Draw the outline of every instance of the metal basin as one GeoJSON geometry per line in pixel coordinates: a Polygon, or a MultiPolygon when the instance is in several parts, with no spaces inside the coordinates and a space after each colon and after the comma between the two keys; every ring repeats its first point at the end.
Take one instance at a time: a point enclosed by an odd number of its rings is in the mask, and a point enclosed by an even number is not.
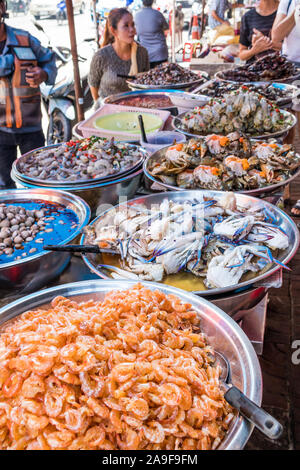
{"type": "MultiPolygon", "coordinates": [[[[89,206],[91,210],[92,217],[102,212],[107,209],[107,206],[114,205],[123,200],[132,199],[134,196],[140,184],[141,178],[143,173],[143,169],[139,169],[138,171],[118,179],[102,183],[83,185],[62,187],[61,189],[83,199],[89,206]]],[[[11,176],[18,188],[24,188],[33,189],[40,188],[40,186],[21,181],[12,170],[11,176]]]]}
{"type": "MultiPolygon", "coordinates": [[[[19,260],[15,260],[9,263],[0,264],[0,295],[4,295],[15,292],[30,292],[43,286],[62,272],[70,261],[70,254],[66,253],[58,253],[46,251],[42,251],[38,253],[19,260]]],[[[0,203],[6,202],[31,201],[35,200],[62,204],[76,214],[79,220],[78,226],[69,237],[59,242],[59,244],[66,244],[70,243],[76,239],[90,219],[90,210],[87,204],[80,198],[70,193],[49,189],[41,189],[21,190],[23,189],[4,190],[0,192],[0,203]]]]}
{"type": "MultiPolygon", "coordinates": [[[[274,216],[279,227],[287,233],[290,241],[288,248],[281,251],[277,258],[283,263],[288,263],[296,253],[299,245],[299,232],[297,227],[291,218],[284,212],[275,206],[263,200],[243,194],[236,193],[237,202],[240,207],[248,207],[267,208],[274,216]]],[[[205,197],[215,200],[219,199],[227,193],[222,191],[198,190],[200,191],[191,190],[193,191],[181,191],[153,194],[129,201],[127,205],[143,204],[149,208],[154,204],[161,204],[165,198],[178,202],[191,201],[196,198],[205,197]]],[[[244,281],[232,286],[220,288],[209,289],[205,291],[194,291],[194,293],[210,299],[214,296],[223,296],[232,295],[244,289],[250,289],[258,285],[258,283],[270,278],[273,274],[282,268],[274,263],[267,271],[250,280],[244,281]]],[[[83,255],[84,261],[90,270],[102,278],[110,279],[108,272],[104,269],[99,268],[95,255],[83,255]]],[[[92,221],[90,225],[93,225],[100,221],[106,211],[92,221]]],[[[81,239],[81,244],[88,244],[88,237],[84,234],[81,239]]]]}
{"type": "MultiPolygon", "coordinates": [[[[255,352],[249,340],[239,326],[227,315],[211,303],[204,299],[179,289],[154,283],[141,282],[150,289],[159,289],[167,294],[175,294],[185,302],[192,304],[193,308],[198,312],[201,328],[207,336],[209,342],[213,347],[226,355],[230,362],[232,370],[232,382],[244,392],[252,400],[260,406],[262,397],[262,380],[260,366],[255,352]]],[[[117,289],[127,289],[134,285],[136,281],[93,281],[92,280],[59,286],[30,295],[8,305],[0,310],[0,324],[13,319],[25,311],[40,308],[47,308],[54,297],[59,296],[69,297],[78,302],[85,301],[89,299],[102,300],[106,292],[117,289]]],[[[245,418],[238,417],[231,425],[219,449],[238,450],[244,447],[252,433],[253,427],[245,418]]]]}
{"type": "MultiPolygon", "coordinates": [[[[181,187],[165,183],[151,174],[149,170],[150,165],[155,162],[159,162],[165,154],[169,147],[170,146],[166,146],[166,147],[157,151],[151,155],[147,157],[144,163],[143,167],[144,173],[146,178],[157,185],[160,186],[162,191],[168,191],[166,190],[177,191],[186,191],[186,189],[181,187]]],[[[261,196],[261,195],[278,191],[278,189],[284,187],[289,184],[300,175],[300,168],[295,169],[289,177],[281,182],[253,189],[247,190],[243,190],[235,191],[233,192],[238,193],[245,194],[255,196],[261,196]]],[[[194,189],[197,191],[198,189],[194,189]]]]}

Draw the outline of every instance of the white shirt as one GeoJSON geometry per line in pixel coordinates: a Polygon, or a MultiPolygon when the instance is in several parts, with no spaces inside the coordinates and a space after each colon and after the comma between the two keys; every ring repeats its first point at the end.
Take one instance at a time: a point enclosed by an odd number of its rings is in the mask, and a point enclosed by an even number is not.
{"type": "MultiPolygon", "coordinates": [[[[300,49],[299,45],[300,41],[300,26],[296,25],[292,30],[288,36],[284,39],[282,49],[282,53],[287,56],[288,59],[292,61],[300,62],[300,49]]],[[[293,12],[298,2],[297,0],[291,0],[290,7],[289,4],[290,0],[280,0],[279,6],[277,12],[284,14],[288,16],[293,12]]]]}

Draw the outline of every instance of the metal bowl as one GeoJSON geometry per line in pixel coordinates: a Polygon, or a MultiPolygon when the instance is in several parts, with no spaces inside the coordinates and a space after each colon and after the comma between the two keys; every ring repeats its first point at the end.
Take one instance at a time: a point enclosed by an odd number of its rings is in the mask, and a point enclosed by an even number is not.
{"type": "Polygon", "coordinates": [[[20,168],[20,164],[25,161],[30,157],[43,150],[59,148],[62,144],[56,144],[39,148],[22,155],[21,157],[14,161],[12,168],[14,175],[20,180],[24,182],[36,185],[40,187],[50,187],[60,189],[72,187],[72,188],[84,185],[94,185],[100,183],[104,183],[118,179],[119,179],[138,170],[142,165],[144,160],[148,154],[144,148],[133,144],[124,143],[128,149],[138,149],[141,155],[140,159],[130,168],[121,171],[117,173],[93,179],[78,179],[75,181],[63,181],[39,179],[34,177],[31,177],[21,172],[20,168]]]}
{"type": "MultiPolygon", "coordinates": [[[[10,293],[14,291],[30,292],[46,284],[52,279],[59,275],[65,268],[69,262],[71,254],[42,251],[38,253],[19,260],[15,260],[9,263],[0,264],[0,290],[1,294],[10,293]]],[[[72,242],[81,232],[83,228],[88,222],[90,218],[90,210],[87,204],[80,198],[72,194],[66,192],[49,189],[20,189],[4,190],[0,192],[0,202],[5,203],[23,201],[42,201],[62,204],[76,214],[79,220],[78,228],[67,238],[61,241],[57,244],[67,244],[72,242]]]]}
{"type": "MultiPolygon", "coordinates": [[[[295,115],[281,108],[281,112],[290,122],[290,124],[286,125],[285,128],[279,131],[272,133],[261,135],[255,135],[244,133],[256,140],[274,138],[283,136],[289,132],[297,123],[297,119],[295,115]]],[[[197,137],[201,137],[213,133],[210,131],[205,134],[197,134],[186,131],[182,126],[182,120],[186,113],[186,112],[180,114],[172,119],[172,127],[177,131],[181,132],[187,136],[193,138],[197,137]]]]}
{"type": "MultiPolygon", "coordinates": [[[[158,161],[163,157],[169,147],[166,147],[157,151],[151,155],[145,160],[143,168],[146,178],[162,187],[162,191],[170,190],[173,191],[184,191],[187,189],[176,186],[162,182],[159,178],[154,177],[149,171],[149,167],[153,162],[158,161]]],[[[289,184],[296,178],[300,175],[300,167],[292,172],[290,177],[278,183],[261,187],[255,189],[234,191],[238,193],[254,196],[261,196],[262,194],[271,193],[276,191],[280,188],[285,186],[289,184]]],[[[198,190],[201,188],[197,188],[193,190],[198,190]]]]}
{"type": "MultiPolygon", "coordinates": [[[[167,294],[172,294],[191,304],[198,313],[202,331],[206,334],[212,347],[226,355],[231,365],[232,373],[232,383],[241,389],[251,400],[260,405],[262,398],[262,380],[260,366],[255,352],[248,338],[235,322],[221,310],[206,300],[195,296],[180,289],[154,283],[144,282],[141,283],[152,290],[158,289],[167,294]]],[[[47,308],[54,297],[59,296],[64,296],[78,302],[90,300],[102,300],[105,294],[113,290],[122,290],[127,289],[135,285],[136,281],[93,281],[92,280],[59,286],[30,295],[8,305],[0,310],[0,324],[12,320],[23,312],[39,308],[47,308]]],[[[253,427],[246,419],[238,416],[231,425],[224,439],[219,447],[220,450],[238,450],[244,447],[252,433],[253,427]]]]}
{"type": "MultiPolygon", "coordinates": [[[[72,187],[62,187],[61,189],[81,198],[88,204],[91,210],[92,217],[93,217],[100,213],[109,206],[117,204],[122,200],[132,199],[134,196],[140,184],[143,173],[143,169],[142,168],[134,173],[122,177],[122,178],[102,183],[85,185],[79,185],[72,187]]],[[[36,189],[41,187],[40,186],[25,182],[18,178],[12,170],[11,176],[18,188],[36,189]]]]}
{"type": "MultiPolygon", "coordinates": [[[[263,200],[250,196],[242,194],[236,194],[238,206],[247,208],[250,204],[252,209],[254,207],[260,208],[265,207],[273,214],[279,227],[285,231],[289,237],[290,242],[289,247],[278,255],[278,259],[283,263],[288,263],[296,253],[299,245],[299,231],[296,225],[288,215],[277,207],[263,200]]],[[[219,199],[227,193],[223,191],[200,190],[198,191],[193,190],[191,191],[181,191],[153,194],[132,200],[127,203],[130,206],[137,204],[143,204],[149,207],[154,204],[160,204],[166,199],[178,202],[190,201],[203,196],[215,200],[219,199]]],[[[215,288],[204,291],[194,291],[193,293],[204,297],[211,298],[212,296],[225,295],[230,292],[235,293],[240,291],[240,289],[249,289],[255,285],[269,277],[282,268],[274,263],[267,271],[252,279],[238,283],[239,284],[220,288],[215,288]]],[[[96,261],[96,255],[83,255],[83,259],[89,269],[100,277],[106,279],[111,279],[109,273],[104,269],[98,268],[99,262],[96,261]]],[[[105,211],[90,223],[90,227],[99,222],[108,211],[105,211]]],[[[81,239],[81,244],[91,244],[88,240],[88,236],[84,234],[81,239]]]]}
{"type": "MultiPolygon", "coordinates": [[[[269,82],[251,82],[247,83],[241,82],[220,80],[222,79],[218,78],[205,83],[197,88],[197,90],[194,90],[194,93],[203,93],[206,97],[205,93],[208,86],[215,82],[225,82],[229,85],[237,85],[241,87],[249,85],[256,87],[264,86],[268,86],[270,85],[276,89],[283,89],[289,91],[288,95],[283,98],[279,97],[275,102],[277,106],[283,106],[291,103],[298,92],[297,86],[292,85],[283,83],[269,82]]],[[[214,98],[210,97],[207,95],[208,98],[214,98]]]]}

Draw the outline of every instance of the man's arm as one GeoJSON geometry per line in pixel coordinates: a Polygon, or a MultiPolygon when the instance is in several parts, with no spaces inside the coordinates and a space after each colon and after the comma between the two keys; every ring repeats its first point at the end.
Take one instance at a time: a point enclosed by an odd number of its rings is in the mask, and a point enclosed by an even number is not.
{"type": "Polygon", "coordinates": [[[277,13],[272,29],[272,41],[277,42],[275,43],[281,42],[283,41],[285,37],[289,35],[292,30],[295,26],[295,20],[294,16],[295,10],[293,10],[291,14],[287,16],[286,14],[282,13],[277,13]]]}
{"type": "Polygon", "coordinates": [[[252,42],[252,47],[250,48],[240,43],[239,57],[241,60],[246,61],[248,60],[257,54],[264,51],[268,50],[272,48],[272,41],[267,37],[263,35],[261,36],[256,36],[256,40],[252,42]]]}

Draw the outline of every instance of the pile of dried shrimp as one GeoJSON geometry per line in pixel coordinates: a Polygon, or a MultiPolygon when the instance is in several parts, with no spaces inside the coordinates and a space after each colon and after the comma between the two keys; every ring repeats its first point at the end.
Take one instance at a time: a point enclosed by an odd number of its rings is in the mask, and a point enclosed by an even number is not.
{"type": "Polygon", "coordinates": [[[106,450],[121,449],[215,449],[222,440],[234,415],[229,405],[225,402],[219,382],[220,369],[212,363],[212,351],[199,327],[199,318],[191,306],[172,295],[166,295],[158,290],[152,291],[139,284],[128,290],[111,292],[101,301],[87,301],[79,304],[63,297],[56,297],[47,311],[41,309],[24,313],[13,323],[7,325],[0,337],[0,449],[84,449],[106,450]]]}

